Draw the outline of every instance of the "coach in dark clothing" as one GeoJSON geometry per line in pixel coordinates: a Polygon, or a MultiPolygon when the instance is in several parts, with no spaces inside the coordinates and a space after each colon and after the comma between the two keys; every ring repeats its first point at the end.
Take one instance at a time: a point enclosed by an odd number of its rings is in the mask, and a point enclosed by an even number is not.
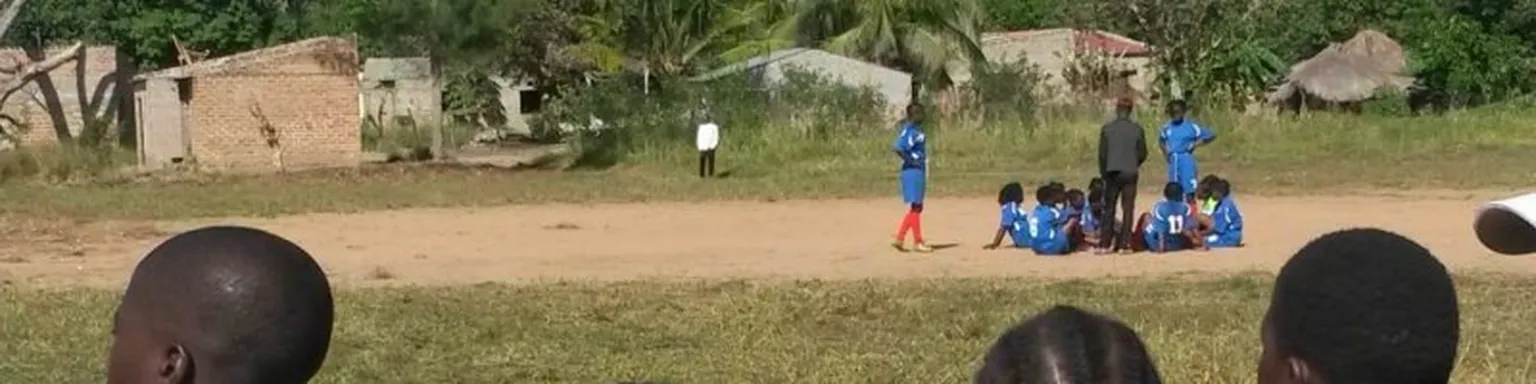
{"type": "Polygon", "coordinates": [[[1147,144],[1143,127],[1132,120],[1133,101],[1122,97],[1116,104],[1116,119],[1102,126],[1098,149],[1099,170],[1105,185],[1103,216],[1101,220],[1100,251],[1116,252],[1130,249],[1129,243],[1133,238],[1134,215],[1139,169],[1148,156],[1147,144]],[[1120,220],[1116,221],[1116,203],[1118,199],[1122,213],[1120,220]]]}

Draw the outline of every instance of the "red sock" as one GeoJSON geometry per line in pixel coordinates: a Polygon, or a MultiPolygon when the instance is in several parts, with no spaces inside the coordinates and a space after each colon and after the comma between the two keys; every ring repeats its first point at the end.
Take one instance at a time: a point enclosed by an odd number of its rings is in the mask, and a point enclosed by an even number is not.
{"type": "Polygon", "coordinates": [[[914,227],[915,219],[914,213],[908,212],[902,219],[895,239],[899,242],[904,242],[908,231],[914,227]]]}
{"type": "Polygon", "coordinates": [[[915,244],[924,244],[921,226],[921,220],[920,213],[914,212],[909,213],[914,241],[915,244]]]}

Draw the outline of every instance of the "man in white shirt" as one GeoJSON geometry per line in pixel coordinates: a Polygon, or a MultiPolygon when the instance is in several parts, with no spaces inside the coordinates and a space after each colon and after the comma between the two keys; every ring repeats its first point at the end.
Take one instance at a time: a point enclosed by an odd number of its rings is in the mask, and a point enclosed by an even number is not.
{"type": "Polygon", "coordinates": [[[697,126],[696,142],[697,148],[700,154],[699,161],[699,176],[702,178],[712,178],[715,173],[715,151],[719,143],[719,127],[709,115],[705,115],[703,122],[697,126]]]}

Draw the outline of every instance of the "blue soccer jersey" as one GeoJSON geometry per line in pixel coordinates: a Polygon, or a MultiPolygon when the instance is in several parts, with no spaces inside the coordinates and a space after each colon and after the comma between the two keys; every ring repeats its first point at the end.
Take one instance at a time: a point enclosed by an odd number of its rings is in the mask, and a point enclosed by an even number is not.
{"type": "Polygon", "coordinates": [[[1001,209],[1000,220],[999,224],[1008,234],[1015,247],[1028,247],[1030,244],[1028,215],[1018,203],[1010,202],[1003,205],[1001,209]]]}
{"type": "Polygon", "coordinates": [[[1213,223],[1212,231],[1206,238],[1208,245],[1215,247],[1234,247],[1242,244],[1243,222],[1243,217],[1234,200],[1229,196],[1220,200],[1211,214],[1213,223]]]}
{"type": "Polygon", "coordinates": [[[1187,203],[1163,200],[1153,206],[1151,218],[1146,229],[1147,234],[1168,235],[1179,235],[1184,233],[1187,225],[1197,225],[1191,214],[1191,208],[1187,203]]]}
{"type": "Polygon", "coordinates": [[[1188,119],[1176,122],[1171,121],[1165,124],[1160,131],[1159,136],[1160,143],[1169,154],[1184,154],[1191,153],[1197,143],[1209,142],[1216,137],[1212,130],[1201,126],[1188,119]]]}
{"type": "Polygon", "coordinates": [[[1069,244],[1063,226],[1068,219],[1061,210],[1051,205],[1042,204],[1033,209],[1029,217],[1030,241],[1031,247],[1036,253],[1052,255],[1065,253],[1069,244]]]}
{"type": "Polygon", "coordinates": [[[926,136],[915,123],[907,122],[902,124],[901,131],[898,136],[893,145],[893,149],[904,156],[904,161],[902,165],[902,169],[925,169],[927,164],[926,143],[926,136]]]}
{"type": "Polygon", "coordinates": [[[1093,213],[1092,205],[1085,203],[1082,209],[1080,209],[1078,213],[1079,225],[1085,232],[1091,232],[1096,231],[1099,227],[1098,218],[1093,213]]]}

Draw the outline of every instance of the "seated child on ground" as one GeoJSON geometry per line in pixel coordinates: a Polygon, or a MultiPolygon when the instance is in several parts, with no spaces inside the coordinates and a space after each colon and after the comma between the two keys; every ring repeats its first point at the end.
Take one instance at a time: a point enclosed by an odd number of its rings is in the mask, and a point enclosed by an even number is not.
{"type": "Polygon", "coordinates": [[[1158,253],[1189,249],[1204,249],[1203,240],[1198,231],[1199,222],[1198,217],[1185,201],[1182,187],[1177,183],[1168,183],[1164,189],[1164,200],[1156,203],[1148,213],[1141,215],[1138,226],[1143,227],[1142,236],[1147,250],[1158,253]]]}
{"type": "Polygon", "coordinates": [[[1083,249],[1097,245],[1098,233],[1099,229],[1097,216],[1093,211],[1091,204],[1081,190],[1073,189],[1067,191],[1067,205],[1063,212],[1070,218],[1075,218],[1079,221],[1070,235],[1073,250],[1083,249]]]}
{"type": "Polygon", "coordinates": [[[1199,181],[1199,186],[1196,195],[1197,208],[1200,213],[1207,216],[1211,215],[1216,206],[1217,200],[1212,198],[1211,188],[1215,183],[1224,180],[1213,174],[1208,174],[1199,181]]]}
{"type": "Polygon", "coordinates": [[[1036,194],[1038,203],[1029,216],[1028,221],[1031,248],[1039,255],[1066,255],[1070,250],[1069,236],[1076,224],[1077,219],[1066,216],[1058,206],[1065,205],[1065,193],[1050,185],[1039,187],[1036,194]]]}
{"type": "MultiPolygon", "coordinates": [[[[1058,194],[1065,196],[1067,189],[1064,184],[1056,181],[1050,181],[1045,185],[1052,190],[1053,195],[1058,194]]],[[[1054,206],[1059,209],[1065,209],[1066,202],[1064,198],[1060,200],[1055,202],[1054,206]]]]}
{"type": "Polygon", "coordinates": [[[1022,208],[1023,200],[1023,193],[1022,186],[1016,182],[1005,184],[999,193],[998,202],[1001,207],[1000,221],[998,229],[991,243],[983,248],[990,249],[996,249],[1001,243],[1005,235],[1009,237],[1014,247],[1028,247],[1030,239],[1028,236],[1029,230],[1023,226],[1027,225],[1028,213],[1022,208]]]}
{"type": "Polygon", "coordinates": [[[1205,233],[1204,238],[1207,245],[1213,247],[1242,247],[1243,218],[1231,193],[1231,188],[1229,180],[1216,180],[1211,187],[1211,197],[1218,201],[1210,217],[1211,229],[1205,233]]]}

